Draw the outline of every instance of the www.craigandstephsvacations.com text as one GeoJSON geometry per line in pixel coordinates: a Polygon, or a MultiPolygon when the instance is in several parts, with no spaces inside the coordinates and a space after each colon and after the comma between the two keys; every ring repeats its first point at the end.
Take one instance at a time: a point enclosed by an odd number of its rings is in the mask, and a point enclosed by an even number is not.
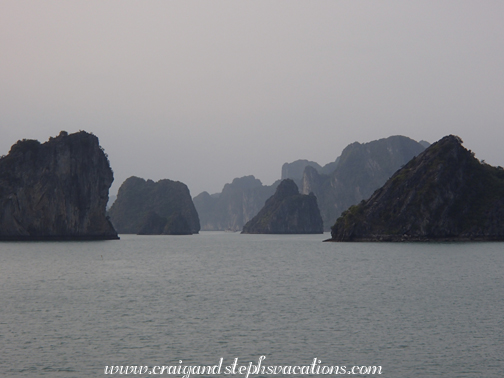
{"type": "Polygon", "coordinates": [[[215,376],[220,375],[237,375],[244,378],[248,378],[257,375],[337,375],[345,374],[348,375],[378,375],[382,374],[382,366],[348,366],[324,365],[318,358],[314,358],[310,364],[304,365],[267,365],[263,363],[267,356],[260,356],[256,364],[249,362],[245,364],[239,364],[239,358],[234,358],[233,363],[229,365],[224,365],[224,358],[220,358],[219,363],[215,365],[184,365],[181,359],[178,364],[173,365],[157,366],[152,367],[139,365],[115,366],[105,366],[105,375],[111,375],[115,374],[128,375],[146,374],[153,375],[175,375],[181,378],[189,378],[193,375],[215,376]]]}

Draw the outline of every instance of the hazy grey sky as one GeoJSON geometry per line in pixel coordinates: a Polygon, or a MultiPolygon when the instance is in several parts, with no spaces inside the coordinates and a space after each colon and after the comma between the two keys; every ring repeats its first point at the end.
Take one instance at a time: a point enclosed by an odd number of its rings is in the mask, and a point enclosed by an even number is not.
{"type": "Polygon", "coordinates": [[[476,156],[494,165],[504,165],[504,1],[294,1],[154,1],[102,0],[46,1],[0,0],[0,154],[6,154],[13,143],[22,138],[45,140],[63,130],[74,132],[82,129],[96,134],[109,156],[116,177],[111,194],[131,175],[154,179],[168,178],[186,183],[194,196],[202,191],[217,192],[234,178],[252,174],[268,185],[280,177],[282,163],[304,158],[324,164],[334,160],[349,142],[365,142],[398,134],[433,142],[448,134],[459,135],[476,156]]]}

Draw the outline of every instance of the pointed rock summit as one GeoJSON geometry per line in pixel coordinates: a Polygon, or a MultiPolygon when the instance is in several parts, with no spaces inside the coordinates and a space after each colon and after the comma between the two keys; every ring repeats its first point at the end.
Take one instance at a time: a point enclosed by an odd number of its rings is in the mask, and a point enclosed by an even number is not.
{"type": "Polygon", "coordinates": [[[500,167],[493,167],[476,159],[473,153],[462,146],[462,141],[459,137],[450,135],[433,144],[398,171],[379,189],[367,200],[346,210],[338,219],[332,228],[332,241],[414,241],[447,240],[461,241],[470,240],[504,240],[504,169],[500,167]]]}
{"type": "Polygon", "coordinates": [[[323,233],[323,224],[316,198],[313,194],[307,195],[300,194],[297,186],[292,179],[285,179],[279,184],[274,195],[267,200],[264,206],[255,217],[248,222],[243,228],[242,233],[257,234],[316,234],[323,233]]]}

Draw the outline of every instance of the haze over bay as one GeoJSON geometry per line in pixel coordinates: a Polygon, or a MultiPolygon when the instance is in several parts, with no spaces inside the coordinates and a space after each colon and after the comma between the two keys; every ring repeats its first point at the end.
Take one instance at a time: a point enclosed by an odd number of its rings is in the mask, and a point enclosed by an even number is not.
{"type": "Polygon", "coordinates": [[[451,133],[462,137],[465,146],[492,165],[504,165],[502,151],[504,108],[504,30],[501,25],[504,3],[492,1],[397,2],[359,3],[348,1],[214,2],[46,1],[2,0],[0,16],[0,154],[6,154],[17,140],[27,138],[43,141],[65,129],[70,133],[83,129],[96,134],[108,154],[116,178],[110,192],[114,194],[127,177],[134,175],[155,180],[168,178],[186,183],[194,196],[202,191],[217,192],[234,178],[253,174],[267,185],[279,178],[282,163],[299,159],[310,159],[323,165],[334,160],[346,145],[355,141],[363,143],[397,134],[431,142],[451,133]]]}

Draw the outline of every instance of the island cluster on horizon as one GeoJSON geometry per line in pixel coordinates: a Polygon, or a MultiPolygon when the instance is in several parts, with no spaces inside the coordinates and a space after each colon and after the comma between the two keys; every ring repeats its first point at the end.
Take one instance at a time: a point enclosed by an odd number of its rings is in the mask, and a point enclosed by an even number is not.
{"type": "Polygon", "coordinates": [[[253,176],[245,176],[225,185],[221,193],[211,194],[204,192],[192,198],[185,183],[166,179],[156,182],[133,176],[124,181],[112,206],[106,210],[113,174],[109,162],[95,135],[82,131],[72,134],[63,132],[43,144],[35,140],[21,140],[12,146],[8,155],[0,158],[0,240],[94,240],[117,239],[119,234],[164,235],[188,235],[197,233],[201,230],[267,234],[319,234],[331,230],[331,241],[427,241],[434,240],[479,241],[504,240],[504,168],[487,165],[475,158],[473,153],[464,148],[459,137],[450,135],[431,145],[402,136],[393,136],[363,144],[355,142],[346,147],[335,161],[322,166],[314,162],[303,160],[283,164],[281,179],[267,187],[253,176]]]}

